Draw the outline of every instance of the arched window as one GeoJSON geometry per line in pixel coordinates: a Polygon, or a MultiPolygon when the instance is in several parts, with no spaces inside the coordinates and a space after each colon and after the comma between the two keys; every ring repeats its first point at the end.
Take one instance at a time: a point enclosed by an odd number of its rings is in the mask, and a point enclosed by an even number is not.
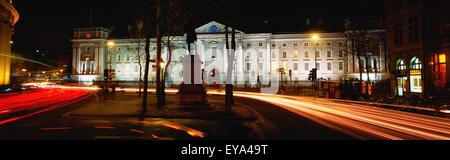
{"type": "Polygon", "coordinates": [[[400,71],[405,70],[406,70],[406,65],[404,61],[404,60],[401,59],[397,61],[397,70],[402,70],[400,71]]]}
{"type": "Polygon", "coordinates": [[[418,70],[422,69],[422,64],[420,60],[418,59],[420,58],[415,57],[413,59],[412,57],[411,64],[411,69],[414,70],[418,70]]]}

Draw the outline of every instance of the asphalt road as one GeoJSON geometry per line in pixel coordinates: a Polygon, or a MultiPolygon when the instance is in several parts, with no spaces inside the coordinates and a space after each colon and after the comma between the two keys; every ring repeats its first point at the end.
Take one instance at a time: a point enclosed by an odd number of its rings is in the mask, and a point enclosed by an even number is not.
{"type": "MultiPolygon", "coordinates": [[[[106,117],[88,118],[66,117],[67,113],[84,106],[93,101],[92,91],[80,88],[74,89],[57,89],[53,88],[21,93],[12,95],[3,95],[0,99],[5,100],[1,103],[0,111],[5,111],[1,118],[0,133],[0,139],[23,139],[27,140],[68,139],[114,139],[163,140],[171,140],[182,139],[186,140],[205,139],[233,140],[264,139],[275,140],[306,139],[353,139],[350,137],[340,133],[283,109],[269,103],[259,101],[246,98],[241,98],[237,99],[237,103],[248,105],[258,113],[258,121],[216,121],[196,119],[168,119],[146,118],[110,118],[106,117]]],[[[213,96],[209,98],[215,98],[222,99],[222,96],[213,96]]]]}
{"type": "MultiPolygon", "coordinates": [[[[450,119],[405,112],[381,108],[377,108],[372,106],[338,102],[331,100],[317,98],[290,96],[275,95],[244,92],[235,92],[234,96],[246,98],[269,103],[294,113],[298,116],[303,117],[338,131],[359,139],[376,139],[399,140],[450,140],[450,119]]],[[[221,92],[213,92],[209,94],[224,94],[221,92]]]]}
{"type": "MultiPolygon", "coordinates": [[[[184,119],[127,118],[83,118],[63,117],[65,113],[77,108],[82,107],[92,99],[84,99],[92,93],[92,88],[67,88],[63,89],[50,89],[43,93],[27,92],[22,94],[7,96],[0,96],[0,135],[0,139],[147,139],[151,140],[158,139],[275,139],[283,139],[288,140],[299,139],[379,139],[400,140],[431,139],[450,140],[450,119],[423,115],[348,103],[337,102],[330,100],[305,97],[273,95],[244,92],[235,92],[237,103],[241,103],[249,106],[258,113],[258,121],[244,122],[210,121],[206,120],[184,119]]],[[[215,91],[209,90],[209,94],[214,98],[223,98],[224,91],[215,91]]],[[[176,90],[167,89],[169,93],[176,93],[176,90]]],[[[133,91],[133,89],[126,89],[126,91],[133,91]]]]}

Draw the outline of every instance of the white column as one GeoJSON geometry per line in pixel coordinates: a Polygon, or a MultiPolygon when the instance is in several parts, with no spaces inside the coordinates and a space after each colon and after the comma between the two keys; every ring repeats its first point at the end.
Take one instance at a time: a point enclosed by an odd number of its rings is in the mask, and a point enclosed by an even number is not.
{"type": "Polygon", "coordinates": [[[98,61],[99,65],[99,70],[98,74],[103,76],[105,67],[105,47],[104,45],[100,45],[99,50],[99,57],[98,61]]]}
{"type": "Polygon", "coordinates": [[[98,46],[94,46],[94,59],[95,59],[93,63],[93,67],[92,70],[94,73],[95,74],[99,73],[98,70],[99,66],[98,68],[99,62],[99,48],[98,46]]]}
{"type": "Polygon", "coordinates": [[[264,76],[260,78],[265,81],[268,81],[270,77],[270,73],[269,75],[271,68],[271,54],[270,41],[268,40],[267,39],[266,52],[264,63],[264,76]]]}
{"type": "Polygon", "coordinates": [[[243,58],[244,60],[243,54],[243,50],[242,43],[239,43],[238,56],[237,61],[238,61],[237,65],[238,75],[237,81],[241,83],[244,83],[244,63],[243,58]]]}
{"type": "Polygon", "coordinates": [[[77,50],[74,45],[72,54],[72,74],[77,75],[78,73],[77,74],[78,70],[78,63],[77,59],[78,61],[77,56],[78,58],[77,52],[77,50]]]}
{"type": "Polygon", "coordinates": [[[78,73],[76,74],[81,74],[82,67],[81,64],[81,46],[78,46],[77,51],[77,67],[78,65],[77,70],[78,73]]]}

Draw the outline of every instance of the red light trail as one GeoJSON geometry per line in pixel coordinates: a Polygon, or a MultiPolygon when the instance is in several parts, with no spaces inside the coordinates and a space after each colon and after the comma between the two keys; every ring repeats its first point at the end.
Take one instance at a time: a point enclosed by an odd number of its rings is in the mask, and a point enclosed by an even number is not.
{"type": "Polygon", "coordinates": [[[26,112],[26,114],[21,115],[0,120],[0,125],[2,125],[26,118],[49,111],[75,103],[80,101],[86,98],[92,94],[92,91],[88,90],[80,89],[64,89],[53,88],[49,89],[41,89],[24,93],[5,96],[0,97],[0,116],[7,116],[16,113],[26,112]]]}

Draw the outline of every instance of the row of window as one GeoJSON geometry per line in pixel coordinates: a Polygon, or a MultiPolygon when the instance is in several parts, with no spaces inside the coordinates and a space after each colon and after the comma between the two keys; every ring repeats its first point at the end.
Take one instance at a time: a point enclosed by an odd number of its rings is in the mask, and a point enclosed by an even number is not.
{"type": "MultiPolygon", "coordinates": [[[[333,42],[329,41],[330,42],[326,42],[326,46],[330,46],[329,47],[333,46],[333,42]]],[[[337,42],[337,45],[341,47],[344,46],[344,42],[340,41],[341,42],[337,42]]],[[[310,42],[305,42],[304,41],[303,46],[306,47],[310,46],[310,42]]],[[[315,46],[321,46],[321,42],[315,42],[315,46]]],[[[288,47],[288,44],[286,43],[281,44],[282,47],[288,47]]],[[[297,43],[293,43],[294,48],[295,47],[299,46],[299,44],[297,43]]],[[[278,47],[277,46],[277,44],[272,44],[272,48],[278,47]]],[[[248,43],[247,45],[249,48],[249,45],[252,45],[248,43]]],[[[262,46],[261,42],[260,45],[262,46]]]]}
{"type": "MultiPolygon", "coordinates": [[[[138,60],[138,56],[136,55],[132,56],[134,55],[117,55],[116,57],[116,61],[120,62],[124,61],[122,62],[133,62],[138,60]]],[[[111,57],[109,54],[108,59],[108,61],[111,61],[111,57]]]]}
{"type": "MultiPolygon", "coordinates": [[[[326,58],[333,58],[333,51],[326,51],[326,58]]],[[[319,50],[317,51],[315,51],[315,56],[316,58],[320,58],[322,57],[321,55],[321,51],[319,50]]],[[[344,51],[339,51],[338,53],[338,57],[341,58],[343,58],[345,55],[344,51]]],[[[305,51],[304,54],[304,58],[310,58],[309,53],[309,51],[305,51]]],[[[281,57],[282,58],[286,59],[288,54],[286,53],[288,52],[282,52],[281,57]]],[[[294,58],[299,58],[299,54],[298,51],[295,51],[293,57],[294,58]]],[[[275,52],[272,52],[272,56],[270,57],[275,58],[277,57],[275,52]]],[[[259,56],[262,57],[262,55],[259,56]]]]}
{"type": "MultiPolygon", "coordinates": [[[[344,46],[344,42],[340,41],[341,42],[337,42],[337,45],[341,47],[344,46]]],[[[307,47],[310,46],[310,42],[305,42],[304,41],[303,46],[307,47]]],[[[326,42],[326,46],[333,46],[333,42],[329,41],[330,42],[326,42]]],[[[299,43],[292,43],[292,46],[297,47],[299,46],[299,43]]],[[[258,44],[259,47],[263,47],[264,45],[264,43],[260,42],[258,44]]],[[[281,44],[282,47],[288,47],[288,44],[286,43],[281,44]]],[[[321,44],[321,42],[317,42],[316,41],[315,46],[320,46],[321,44]]],[[[252,43],[247,43],[246,47],[251,47],[252,45],[252,43]]],[[[274,48],[278,45],[273,43],[271,46],[274,48]]]]}
{"type": "MultiPolygon", "coordinates": [[[[415,57],[413,58],[412,59],[410,63],[410,69],[413,70],[419,70],[423,68],[422,62],[418,59],[420,58],[415,57]]],[[[396,69],[402,71],[407,70],[407,66],[404,60],[403,59],[399,59],[397,62],[397,64],[396,69]]]]}
{"type": "MultiPolygon", "coordinates": [[[[309,71],[313,68],[317,68],[320,72],[321,68],[321,63],[319,62],[317,62],[315,66],[311,66],[310,68],[310,64],[311,63],[307,62],[305,63],[304,64],[304,69],[305,71],[309,71]]],[[[344,62],[338,62],[337,65],[338,65],[338,69],[339,71],[343,71],[344,69],[344,62]]],[[[293,62],[293,70],[295,71],[299,71],[299,63],[295,62],[294,64],[293,62]]],[[[328,62],[326,63],[327,69],[325,70],[332,71],[332,62],[328,62]]],[[[263,63],[259,63],[258,66],[258,71],[263,71],[263,63]]],[[[252,70],[251,65],[251,63],[247,63],[246,66],[247,71],[248,71],[252,70]]],[[[277,68],[272,68],[275,69],[277,68]]]]}

